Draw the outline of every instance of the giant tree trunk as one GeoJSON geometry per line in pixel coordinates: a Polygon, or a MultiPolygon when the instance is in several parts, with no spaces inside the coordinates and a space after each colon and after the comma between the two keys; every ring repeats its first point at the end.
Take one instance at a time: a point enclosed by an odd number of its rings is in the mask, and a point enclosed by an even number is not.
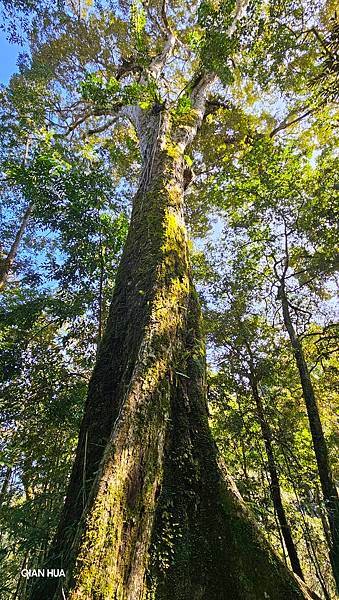
{"type": "Polygon", "coordinates": [[[154,133],[139,190],[135,198],[130,228],[119,270],[109,318],[91,381],[74,465],[61,521],[48,561],[48,566],[63,567],[67,572],[66,581],[54,579],[39,580],[31,596],[32,600],[60,599],[79,600],[245,600],[269,598],[273,600],[300,599],[309,597],[269,547],[251,520],[237,494],[218,467],[216,448],[209,431],[206,398],[204,345],[201,331],[199,306],[190,275],[186,234],[183,219],[183,147],[168,142],[169,132],[161,129],[167,115],[149,115],[154,133]]]}
{"type": "Polygon", "coordinates": [[[337,588],[339,591],[339,498],[335,483],[334,483],[329,461],[327,447],[323,431],[318,408],[310,375],[304,355],[302,346],[295,331],[290,313],[289,305],[283,281],[280,287],[279,294],[282,304],[284,322],[293,350],[300,377],[310,428],[322,491],[329,522],[331,535],[330,558],[333,573],[336,583],[337,588]]]}

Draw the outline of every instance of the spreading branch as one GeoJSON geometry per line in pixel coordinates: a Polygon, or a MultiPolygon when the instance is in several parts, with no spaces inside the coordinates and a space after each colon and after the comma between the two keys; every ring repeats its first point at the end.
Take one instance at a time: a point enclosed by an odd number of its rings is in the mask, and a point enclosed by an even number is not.
{"type": "Polygon", "coordinates": [[[166,37],[162,52],[153,58],[147,70],[155,79],[158,79],[161,74],[162,70],[165,65],[167,60],[172,54],[174,50],[177,41],[177,37],[172,30],[169,24],[167,14],[167,7],[166,0],[163,0],[161,11],[161,16],[164,26],[164,30],[166,37]]]}
{"type": "Polygon", "coordinates": [[[298,123],[302,121],[306,117],[311,115],[318,111],[325,103],[324,101],[316,107],[310,109],[293,119],[291,119],[292,114],[295,114],[296,111],[292,111],[282,122],[271,131],[270,136],[271,138],[281,131],[286,129],[293,125],[298,123]]]}

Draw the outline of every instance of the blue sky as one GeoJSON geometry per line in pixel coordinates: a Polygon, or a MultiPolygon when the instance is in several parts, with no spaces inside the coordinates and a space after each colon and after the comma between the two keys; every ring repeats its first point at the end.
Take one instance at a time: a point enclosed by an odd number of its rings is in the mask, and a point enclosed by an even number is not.
{"type": "Polygon", "coordinates": [[[7,84],[11,75],[18,70],[16,65],[19,53],[24,51],[24,48],[22,46],[15,44],[11,44],[7,41],[6,36],[4,32],[0,30],[0,83],[7,84]]]}

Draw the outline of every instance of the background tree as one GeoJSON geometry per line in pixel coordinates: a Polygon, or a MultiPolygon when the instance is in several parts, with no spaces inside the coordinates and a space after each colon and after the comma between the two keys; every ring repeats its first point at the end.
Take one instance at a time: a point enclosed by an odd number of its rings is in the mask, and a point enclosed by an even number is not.
{"type": "MultiPolygon", "coordinates": [[[[237,290],[238,301],[230,300],[234,311],[239,302],[244,319],[252,319],[251,314],[264,314],[278,331],[282,328],[289,335],[286,325],[286,314],[282,314],[279,269],[283,270],[289,288],[290,308],[288,323],[290,330],[292,321],[291,312],[296,320],[293,329],[295,347],[296,327],[303,342],[316,335],[327,337],[329,328],[332,345],[327,352],[335,352],[337,339],[332,321],[333,315],[324,301],[330,299],[335,268],[334,248],[332,235],[336,226],[332,218],[334,195],[333,174],[331,159],[328,164],[326,185],[318,186],[320,172],[290,146],[281,152],[275,147],[275,154],[270,156],[270,165],[266,167],[265,162],[270,142],[259,141],[254,146],[243,153],[242,160],[235,166],[233,178],[227,170],[228,187],[237,195],[239,207],[227,206],[228,188],[223,199],[228,218],[227,243],[226,257],[233,279],[226,277],[221,289],[237,290]],[[311,213],[318,223],[317,236],[309,229],[306,215],[316,199],[318,203],[318,214],[311,213]],[[255,154],[257,158],[260,154],[259,178],[257,174],[257,164],[251,163],[255,154]],[[249,293],[251,298],[250,306],[244,311],[244,304],[249,293]],[[230,235],[233,236],[234,244],[232,250],[234,257],[230,256],[230,235]],[[314,330],[315,321],[322,325],[317,334],[314,330]],[[326,218],[327,228],[323,227],[326,218]],[[265,148],[265,154],[260,153],[265,148]],[[291,262],[285,259],[291,257],[291,262]]],[[[334,577],[337,561],[332,557],[335,549],[335,495],[324,492],[324,498],[332,528],[334,538],[329,543],[332,566],[334,577]]],[[[224,339],[225,323],[232,323],[229,305],[227,305],[220,330],[221,340],[224,339]]],[[[319,160],[322,172],[325,156],[329,157],[327,150],[319,160]]],[[[314,439],[314,424],[309,416],[310,429],[314,439]]],[[[225,270],[223,259],[219,258],[219,269],[225,270]]],[[[216,283],[215,302],[221,285],[216,283]]],[[[313,438],[313,444],[316,456],[319,448],[313,438]]],[[[242,326],[239,322],[233,329],[241,331],[242,326]]],[[[320,423],[319,408],[315,412],[320,423]]],[[[323,478],[318,464],[319,478],[323,478]]],[[[298,368],[300,384],[303,382],[298,368]]],[[[219,171],[218,177],[224,177],[219,171]]],[[[332,470],[328,464],[328,473],[332,470]]]]}

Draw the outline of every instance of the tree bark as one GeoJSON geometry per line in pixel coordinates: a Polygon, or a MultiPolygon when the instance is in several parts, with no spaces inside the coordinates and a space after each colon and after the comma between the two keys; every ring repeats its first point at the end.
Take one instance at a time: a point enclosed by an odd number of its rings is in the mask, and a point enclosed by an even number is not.
{"type": "Polygon", "coordinates": [[[319,476],[320,481],[331,533],[330,558],[333,574],[338,591],[339,589],[339,499],[337,490],[333,478],[329,461],[327,447],[320,418],[319,411],[310,375],[305,358],[302,346],[294,328],[290,312],[289,304],[284,283],[282,281],[279,291],[279,295],[282,305],[284,323],[292,346],[299,374],[311,432],[314,450],[316,458],[319,476]]]}
{"type": "Polygon", "coordinates": [[[291,531],[286,515],[281,496],[280,483],[274,455],[273,451],[271,430],[268,422],[265,416],[263,405],[259,392],[253,364],[251,364],[249,378],[253,397],[255,401],[256,407],[266,451],[268,470],[270,478],[270,487],[271,495],[275,511],[280,525],[281,531],[293,572],[297,574],[303,581],[304,579],[297,551],[293,539],[291,531]]]}
{"type": "Polygon", "coordinates": [[[17,232],[14,240],[8,254],[4,259],[0,259],[0,292],[6,287],[7,281],[17,255],[18,251],[21,241],[26,229],[34,207],[33,203],[30,203],[26,209],[22,218],[20,226],[17,232]]]}
{"type": "Polygon", "coordinates": [[[11,480],[13,468],[11,467],[6,467],[6,469],[0,492],[0,507],[1,507],[6,497],[11,480]]]}
{"type": "Polygon", "coordinates": [[[90,384],[75,462],[58,531],[51,550],[47,565],[67,569],[66,581],[54,579],[39,580],[31,596],[32,600],[60,599],[77,600],[250,600],[268,598],[275,600],[310,598],[270,548],[253,523],[242,502],[218,466],[216,448],[209,431],[206,401],[205,358],[198,300],[191,280],[186,232],[183,217],[183,198],[184,144],[179,145],[167,126],[171,116],[165,112],[148,115],[148,158],[134,202],[130,227],[118,274],[109,317],[90,384]]]}

